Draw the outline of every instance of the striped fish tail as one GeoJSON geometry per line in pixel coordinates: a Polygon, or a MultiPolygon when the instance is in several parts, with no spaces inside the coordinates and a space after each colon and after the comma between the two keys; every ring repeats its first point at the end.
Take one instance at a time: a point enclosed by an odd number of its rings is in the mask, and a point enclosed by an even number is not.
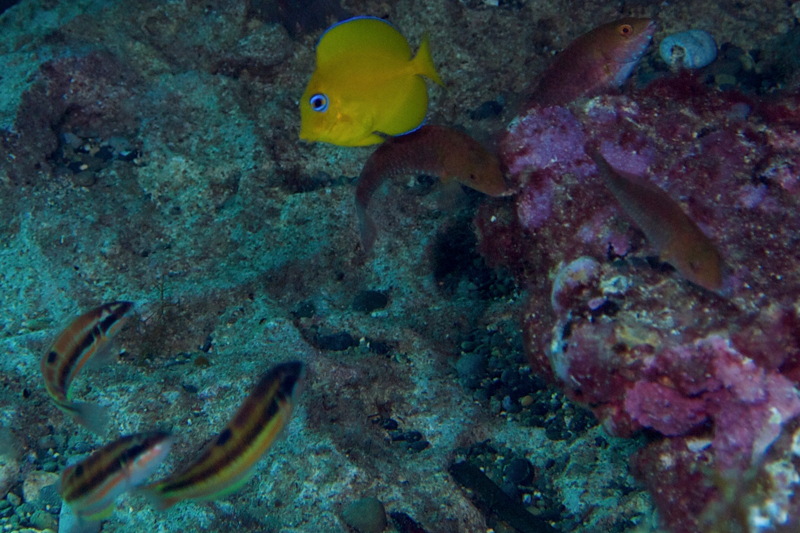
{"type": "Polygon", "coordinates": [[[140,494],[146,498],[150,504],[160,511],[166,511],[178,502],[181,498],[166,497],[161,491],[161,486],[164,485],[160,482],[157,482],[141,487],[135,490],[136,493],[140,494]]]}
{"type": "Polygon", "coordinates": [[[57,402],[57,406],[64,412],[71,416],[75,421],[93,433],[100,435],[104,434],[108,421],[108,411],[106,407],[97,404],[73,402],[69,403],[57,402]]]}

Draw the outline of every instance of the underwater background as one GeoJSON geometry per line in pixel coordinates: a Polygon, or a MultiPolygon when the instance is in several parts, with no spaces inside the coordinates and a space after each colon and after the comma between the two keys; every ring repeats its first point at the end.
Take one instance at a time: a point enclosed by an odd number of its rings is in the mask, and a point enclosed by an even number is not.
{"type": "MultiPolygon", "coordinates": [[[[650,2],[457,0],[407,1],[0,1],[0,479],[0,531],[225,532],[515,532],[796,531],[800,528],[800,146],[800,3],[783,0],[650,2]],[[315,69],[315,46],[329,25],[362,14],[389,20],[416,50],[427,34],[434,64],[446,87],[428,82],[427,123],[461,129],[500,155],[510,192],[494,198],[417,171],[389,178],[371,203],[379,235],[369,251],[360,244],[354,195],[357,179],[377,146],[346,146],[300,141],[300,99],[315,69]],[[263,374],[287,360],[306,363],[291,418],[244,486],[210,501],[184,501],[162,512],[135,490],[117,499],[107,519],[80,524],[59,495],[59,476],[69,463],[124,435],[156,430],[173,433],[173,447],[153,481],[183,465],[226,425],[263,374]],[[561,50],[590,29],[624,17],[649,17],[657,23],[651,42],[626,83],[550,107],[536,107],[523,99],[561,50]],[[46,390],[39,362],[55,338],[81,313],[118,300],[136,302],[136,313],[113,339],[110,362],[82,370],[71,389],[76,400],[105,406],[110,419],[102,432],[92,433],[57,408],[46,390]],[[625,205],[605,187],[583,146],[593,144],[616,170],[643,178],[666,193],[709,239],[725,263],[721,285],[697,283],[673,248],[660,248],[631,211],[659,213],[658,204],[625,205]]],[[[668,240],[686,237],[664,220],[668,240]]],[[[591,43],[576,52],[591,57],[597,47],[591,43]]]]}

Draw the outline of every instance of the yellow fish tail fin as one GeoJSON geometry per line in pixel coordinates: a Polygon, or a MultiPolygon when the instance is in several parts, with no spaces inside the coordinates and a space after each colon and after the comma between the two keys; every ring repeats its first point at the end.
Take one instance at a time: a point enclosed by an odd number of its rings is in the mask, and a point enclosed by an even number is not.
{"type": "Polygon", "coordinates": [[[415,68],[415,72],[418,74],[424,75],[439,85],[444,87],[445,85],[436,70],[430,49],[430,41],[429,36],[426,32],[424,36],[417,53],[412,62],[415,68]]]}

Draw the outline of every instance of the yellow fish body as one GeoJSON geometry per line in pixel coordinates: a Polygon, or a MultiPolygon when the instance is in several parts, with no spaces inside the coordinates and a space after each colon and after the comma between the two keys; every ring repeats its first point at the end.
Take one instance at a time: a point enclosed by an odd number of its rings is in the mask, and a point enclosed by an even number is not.
{"type": "Polygon", "coordinates": [[[300,139],[325,142],[342,146],[361,146],[381,143],[385,137],[407,133],[419,127],[426,115],[428,102],[427,89],[422,75],[443,86],[434,66],[427,37],[424,38],[417,53],[413,58],[407,40],[389,23],[381,19],[369,17],[357,17],[333,25],[321,37],[316,50],[316,68],[300,101],[301,121],[300,139]]]}

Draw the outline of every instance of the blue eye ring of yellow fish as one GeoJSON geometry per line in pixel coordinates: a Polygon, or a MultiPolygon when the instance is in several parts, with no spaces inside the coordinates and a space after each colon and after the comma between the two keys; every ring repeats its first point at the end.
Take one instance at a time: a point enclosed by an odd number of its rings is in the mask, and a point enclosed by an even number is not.
{"type": "Polygon", "coordinates": [[[323,33],[316,47],[316,67],[300,100],[301,127],[299,138],[313,142],[325,142],[342,146],[362,146],[381,143],[388,137],[410,133],[421,126],[427,113],[428,104],[427,85],[423,78],[428,78],[440,85],[444,85],[433,64],[428,36],[424,36],[415,56],[405,37],[388,21],[376,17],[360,16],[334,24],[323,33]]]}
{"type": "Polygon", "coordinates": [[[329,106],[329,101],[326,95],[320,93],[316,93],[309,98],[309,104],[312,110],[316,112],[326,112],[329,106]],[[315,102],[321,102],[318,104],[315,102]]]}

